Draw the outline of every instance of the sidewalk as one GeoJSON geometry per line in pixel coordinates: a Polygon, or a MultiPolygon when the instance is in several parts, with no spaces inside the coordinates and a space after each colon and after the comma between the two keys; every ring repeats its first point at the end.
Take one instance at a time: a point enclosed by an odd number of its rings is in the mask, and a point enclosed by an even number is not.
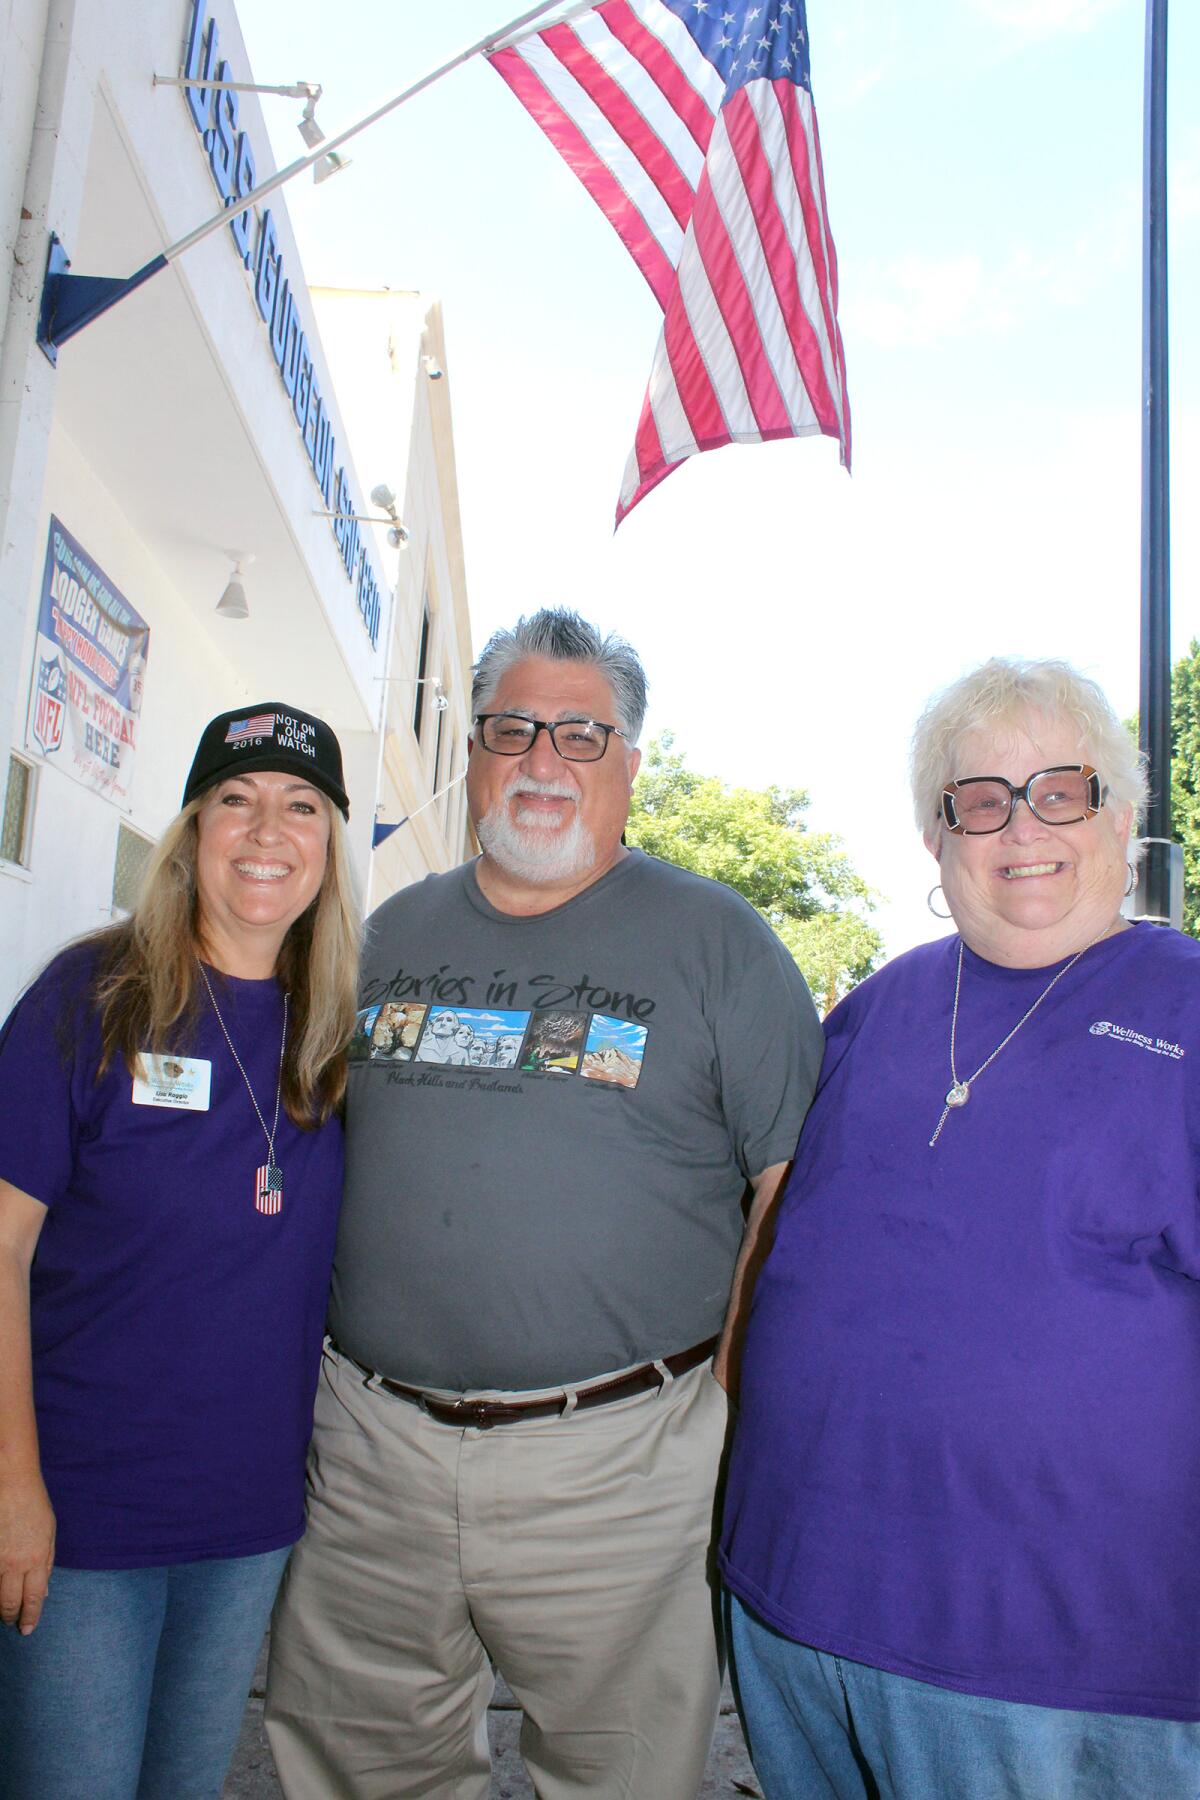
{"type": "MultiPolygon", "coordinates": [[[[282,1800],[262,1722],[265,1657],[265,1644],[252,1688],[235,1757],[221,1800],[282,1800]]],[[[727,1683],[713,1747],[698,1800],[755,1800],[762,1793],[754,1779],[727,1683]]],[[[488,1720],[494,1768],[490,1800],[532,1800],[533,1791],[523,1771],[516,1749],[521,1714],[506,1686],[499,1681],[488,1720]]]]}

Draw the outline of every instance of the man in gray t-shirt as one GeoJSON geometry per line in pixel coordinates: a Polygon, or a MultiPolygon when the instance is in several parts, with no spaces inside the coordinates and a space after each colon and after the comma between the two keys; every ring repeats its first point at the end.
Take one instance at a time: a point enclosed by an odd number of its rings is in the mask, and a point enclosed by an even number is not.
{"type": "Polygon", "coordinates": [[[347,1097],[347,1180],[315,1430],[308,1531],[291,1564],[274,1631],[267,1723],[286,1794],[487,1796],[486,1706],[495,1662],[524,1706],[523,1752],[540,1795],[691,1800],[706,1762],[721,1680],[708,1567],[717,1474],[727,1426],[725,1379],[743,1272],[797,1137],[818,1071],[822,1038],[811,1000],[791,958],[751,907],[730,891],[622,845],[646,692],[636,654],[567,612],[543,612],[492,638],[476,669],[468,795],[482,858],[394,895],[370,921],[347,1097]]]}

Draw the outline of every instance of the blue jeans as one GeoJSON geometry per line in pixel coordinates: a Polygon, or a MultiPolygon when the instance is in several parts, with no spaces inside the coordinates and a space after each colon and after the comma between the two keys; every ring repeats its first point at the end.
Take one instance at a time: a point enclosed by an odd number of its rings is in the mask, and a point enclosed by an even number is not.
{"type": "Polygon", "coordinates": [[[258,1652],[289,1548],[260,1555],[140,1569],[101,1571],[55,1568],[41,1622],[29,1637],[0,1627],[0,1800],[217,1800],[235,1744],[258,1652]]]}
{"type": "Polygon", "coordinates": [[[1200,1724],[1042,1707],[965,1694],[882,1671],[796,1643],[773,1630],[731,1594],[727,1596],[735,1691],[755,1770],[767,1800],[1200,1800],[1200,1724]]]}

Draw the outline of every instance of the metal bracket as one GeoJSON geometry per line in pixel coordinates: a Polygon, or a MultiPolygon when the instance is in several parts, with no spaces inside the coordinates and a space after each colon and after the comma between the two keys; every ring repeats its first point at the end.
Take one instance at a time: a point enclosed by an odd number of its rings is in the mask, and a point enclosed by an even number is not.
{"type": "Polygon", "coordinates": [[[51,232],[38,320],[37,343],[52,365],[56,366],[58,349],[69,339],[142,283],[167,266],[167,257],[161,254],[128,278],[78,276],[68,274],[70,260],[60,239],[51,232]]]}

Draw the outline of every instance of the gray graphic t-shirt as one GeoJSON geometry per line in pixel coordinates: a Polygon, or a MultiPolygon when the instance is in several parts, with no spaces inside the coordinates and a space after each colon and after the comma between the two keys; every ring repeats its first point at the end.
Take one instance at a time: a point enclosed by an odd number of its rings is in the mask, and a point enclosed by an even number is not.
{"type": "Polygon", "coordinates": [[[792,1155],[821,1061],[821,1032],[811,1000],[791,957],[750,906],[729,889],[634,851],[595,884],[554,912],[519,918],[496,911],[479,892],[472,863],[402,890],[378,909],[369,926],[349,1083],[346,1180],[329,1322],[336,1342],[360,1362],[405,1383],[458,1390],[533,1388],[574,1381],[686,1348],[720,1329],[741,1232],[745,1180],[792,1155]]]}

